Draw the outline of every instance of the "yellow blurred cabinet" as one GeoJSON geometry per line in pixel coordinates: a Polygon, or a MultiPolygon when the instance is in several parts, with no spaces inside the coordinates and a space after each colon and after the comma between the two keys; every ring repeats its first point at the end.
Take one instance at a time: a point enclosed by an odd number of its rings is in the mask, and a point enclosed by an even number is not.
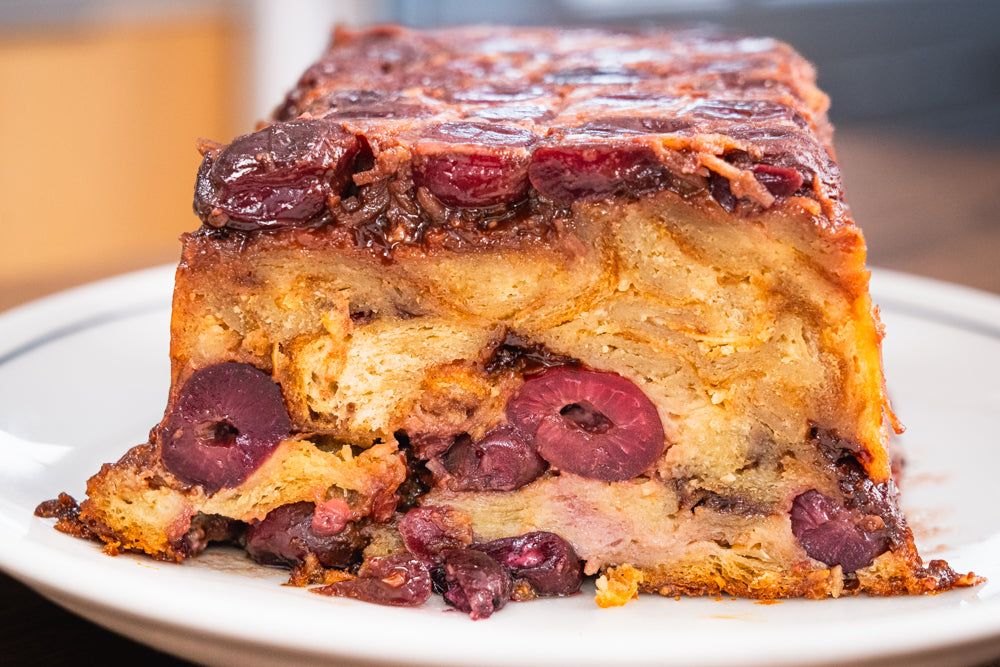
{"type": "Polygon", "coordinates": [[[200,157],[194,147],[198,136],[226,141],[233,136],[234,120],[242,107],[235,97],[240,32],[230,16],[222,13],[146,21],[137,19],[88,25],[10,30],[0,25],[0,309],[62,287],[106,275],[178,259],[178,234],[198,227],[190,207],[194,180],[200,157]]]}

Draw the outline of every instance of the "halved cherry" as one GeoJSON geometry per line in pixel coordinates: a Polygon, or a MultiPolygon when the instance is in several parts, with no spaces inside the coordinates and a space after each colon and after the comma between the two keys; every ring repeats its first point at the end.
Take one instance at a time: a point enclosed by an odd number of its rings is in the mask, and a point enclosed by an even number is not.
{"type": "Polygon", "coordinates": [[[196,370],[181,388],[160,432],[161,458],[165,468],[186,483],[201,485],[209,495],[222,488],[239,485],[266,460],[277,446],[291,432],[291,422],[278,386],[269,375],[249,364],[233,362],[225,362],[196,370]]]}
{"type": "Polygon", "coordinates": [[[550,370],[528,380],[508,405],[507,412],[511,424],[534,440],[538,453],[555,468],[584,477],[610,482],[628,480],[646,471],[661,455],[666,445],[664,430],[655,405],[634,383],[618,374],[562,367],[550,370]]]}

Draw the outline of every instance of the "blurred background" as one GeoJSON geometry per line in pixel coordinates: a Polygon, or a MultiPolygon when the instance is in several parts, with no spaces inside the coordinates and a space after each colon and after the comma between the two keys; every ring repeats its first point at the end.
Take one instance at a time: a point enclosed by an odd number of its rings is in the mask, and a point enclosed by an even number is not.
{"type": "Polygon", "coordinates": [[[1000,2],[985,0],[510,0],[486,3],[457,0],[173,0],[0,0],[0,240],[0,310],[84,281],[177,259],[179,233],[198,226],[189,206],[199,156],[193,147],[198,136],[223,141],[251,130],[255,121],[266,117],[305,67],[322,52],[334,22],[357,26],[378,22],[399,22],[415,26],[492,22],[516,24],[720,24],[748,33],[775,36],[791,43],[818,66],[821,87],[829,93],[848,198],[869,239],[871,263],[999,291],[1000,219],[992,200],[1000,193],[1000,2]]]}

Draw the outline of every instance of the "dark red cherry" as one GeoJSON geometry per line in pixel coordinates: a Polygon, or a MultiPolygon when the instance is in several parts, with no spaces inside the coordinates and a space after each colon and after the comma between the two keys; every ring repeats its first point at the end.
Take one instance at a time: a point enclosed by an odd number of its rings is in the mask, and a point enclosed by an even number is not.
{"type": "Polygon", "coordinates": [[[487,618],[500,609],[509,601],[513,591],[513,585],[509,571],[485,553],[470,549],[444,551],[443,596],[446,602],[459,610],[470,614],[472,620],[487,618]]]}
{"type": "Polygon", "coordinates": [[[537,531],[518,536],[503,538],[469,547],[484,552],[509,570],[515,580],[526,581],[537,595],[569,595],[578,592],[582,583],[582,565],[572,546],[560,536],[550,532],[537,531]]]}
{"type": "Polygon", "coordinates": [[[793,533],[809,556],[830,566],[840,565],[846,573],[869,566],[878,555],[887,550],[889,542],[884,523],[879,517],[860,517],[843,507],[834,500],[815,490],[808,490],[794,499],[790,516],[793,533]]]}
{"type": "Polygon", "coordinates": [[[800,172],[794,169],[787,168],[764,164],[756,164],[753,168],[756,179],[767,188],[772,195],[783,197],[791,196],[802,186],[804,179],[800,172]]]}
{"type": "Polygon", "coordinates": [[[460,207],[483,207],[512,202],[524,198],[528,190],[527,169],[530,158],[529,147],[539,138],[533,133],[524,129],[499,123],[467,122],[453,122],[440,125],[427,132],[415,146],[412,167],[415,186],[424,187],[448,205],[460,207]]]}
{"type": "Polygon", "coordinates": [[[313,119],[275,123],[257,132],[239,137],[220,151],[206,153],[197,177],[194,205],[195,211],[206,224],[245,230],[305,222],[324,210],[330,194],[339,194],[349,179],[354,159],[362,147],[359,139],[334,121],[313,119]]]}
{"type": "Polygon", "coordinates": [[[541,146],[535,150],[528,173],[531,184],[540,193],[558,203],[567,205],[577,201],[595,201],[621,193],[639,194],[661,186],[669,177],[669,171],[661,164],[652,150],[648,146],[613,144],[596,140],[577,143],[563,143],[541,146]]]}
{"type": "Polygon", "coordinates": [[[610,482],[628,480],[646,471],[661,455],[665,447],[665,435],[656,407],[634,383],[617,374],[563,367],[549,370],[528,380],[508,405],[507,412],[510,422],[522,432],[533,437],[538,453],[555,468],[584,477],[610,482]]]}
{"type": "Polygon", "coordinates": [[[454,443],[441,457],[442,464],[451,477],[445,482],[452,491],[511,491],[522,487],[538,478],[547,468],[546,462],[539,456],[531,439],[513,427],[501,426],[486,433],[482,439],[474,440],[465,433],[455,439],[454,443]]]}
{"type": "Polygon", "coordinates": [[[732,192],[730,182],[727,178],[714,172],[711,172],[708,181],[708,189],[713,198],[727,211],[732,212],[736,209],[739,201],[732,192]]]}
{"type": "Polygon", "coordinates": [[[473,533],[470,517],[450,508],[434,506],[426,506],[410,510],[400,521],[398,528],[404,544],[411,554],[429,562],[439,562],[442,553],[449,549],[458,549],[466,547],[473,542],[473,533]]]}
{"type": "Polygon", "coordinates": [[[222,488],[238,486],[266,460],[281,441],[289,436],[291,424],[279,387],[269,375],[249,364],[233,362],[225,362],[196,370],[182,386],[159,433],[163,466],[183,482],[201,485],[209,495],[222,488]]]}
{"type": "Polygon", "coordinates": [[[295,566],[303,563],[307,554],[313,554],[324,567],[345,568],[358,560],[365,542],[355,524],[348,524],[337,534],[319,534],[312,528],[315,506],[310,502],[298,502],[280,506],[269,512],[263,520],[250,524],[246,533],[246,550],[253,560],[259,563],[271,565],[295,566]]]}
{"type": "Polygon", "coordinates": [[[361,601],[388,606],[404,606],[411,607],[420,606],[428,600],[432,591],[431,575],[427,566],[422,560],[409,554],[398,554],[392,556],[371,558],[365,561],[360,569],[356,578],[338,582],[312,590],[317,593],[337,597],[350,597],[361,601]]]}

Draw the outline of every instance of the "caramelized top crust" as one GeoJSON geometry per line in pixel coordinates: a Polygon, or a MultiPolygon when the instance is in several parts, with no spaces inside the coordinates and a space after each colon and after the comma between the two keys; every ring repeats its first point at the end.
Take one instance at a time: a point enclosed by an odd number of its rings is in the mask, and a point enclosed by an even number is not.
{"type": "Polygon", "coordinates": [[[388,257],[399,246],[464,248],[526,241],[549,242],[566,226],[573,203],[615,198],[634,199],[665,188],[691,198],[694,205],[719,205],[740,217],[754,216],[787,198],[799,204],[820,233],[836,236],[854,227],[842,202],[839,171],[831,153],[826,96],[815,87],[813,68],[787,45],[769,39],[743,38],[706,30],[680,32],[471,28],[418,32],[396,27],[377,27],[356,33],[338,29],[328,52],[302,76],[269,125],[226,146],[204,142],[194,202],[206,235],[218,227],[245,232],[293,227],[339,226],[355,246],[375,249],[388,257]]]}

